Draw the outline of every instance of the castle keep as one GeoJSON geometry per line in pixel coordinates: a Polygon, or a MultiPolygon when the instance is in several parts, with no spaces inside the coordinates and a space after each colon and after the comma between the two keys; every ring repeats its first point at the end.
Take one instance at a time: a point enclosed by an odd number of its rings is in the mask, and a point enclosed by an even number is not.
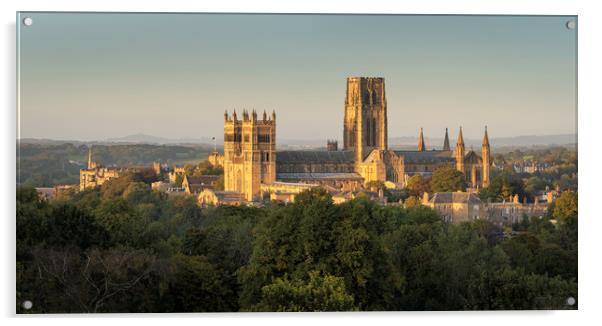
{"type": "Polygon", "coordinates": [[[224,118],[224,191],[242,194],[246,201],[258,201],[267,192],[273,192],[277,189],[286,189],[287,193],[295,193],[295,189],[302,190],[310,185],[323,186],[334,191],[354,191],[371,181],[387,181],[402,189],[412,175],[430,176],[437,168],[450,165],[464,174],[471,189],[476,189],[488,186],[490,175],[490,147],[486,128],[480,155],[471,150],[466,151],[461,127],[458,136],[455,149],[451,150],[447,128],[442,149],[427,149],[422,129],[419,135],[419,143],[416,150],[390,150],[387,143],[387,107],[384,78],[362,77],[348,77],[343,126],[343,145],[340,151],[336,141],[328,141],[327,150],[293,151],[276,151],[276,116],[274,112],[269,118],[266,113],[259,120],[256,111],[244,112],[241,120],[234,111],[231,116],[226,112],[224,118]]]}

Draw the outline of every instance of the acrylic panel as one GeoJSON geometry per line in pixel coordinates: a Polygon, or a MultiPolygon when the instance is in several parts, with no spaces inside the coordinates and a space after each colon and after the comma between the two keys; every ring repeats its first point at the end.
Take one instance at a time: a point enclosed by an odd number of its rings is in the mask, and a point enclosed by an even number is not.
{"type": "Polygon", "coordinates": [[[494,310],[546,310],[577,309],[577,16],[139,13],[65,12],[18,12],[17,17],[17,273],[17,313],[67,313],[494,310]]]}

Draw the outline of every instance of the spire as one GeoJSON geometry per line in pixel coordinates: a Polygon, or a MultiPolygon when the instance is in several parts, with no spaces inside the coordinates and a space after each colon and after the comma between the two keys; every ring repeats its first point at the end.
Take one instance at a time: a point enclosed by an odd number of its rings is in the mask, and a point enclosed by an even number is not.
{"type": "Polygon", "coordinates": [[[228,121],[228,113],[226,109],[224,115],[224,120],[227,121],[228,121]]]}
{"type": "Polygon", "coordinates": [[[91,144],[89,148],[88,159],[88,169],[91,169],[92,165],[92,146],[91,144]]]}
{"type": "Polygon", "coordinates": [[[267,114],[265,110],[263,112],[263,121],[266,121],[267,119],[267,114]]]}
{"type": "Polygon", "coordinates": [[[485,129],[483,141],[483,146],[489,146],[489,141],[488,137],[487,126],[485,126],[485,129]]]}
{"type": "Polygon", "coordinates": [[[423,129],[421,126],[420,130],[419,141],[418,147],[418,151],[426,151],[425,146],[423,134],[423,129]]]}
{"type": "Polygon", "coordinates": [[[276,115],[275,110],[273,110],[272,115],[272,120],[276,121],[274,120],[276,120],[276,115]]]}
{"type": "Polygon", "coordinates": [[[450,147],[448,133],[448,128],[446,128],[445,131],[445,136],[444,140],[443,149],[445,151],[450,151],[450,147]]]}
{"type": "Polygon", "coordinates": [[[459,132],[458,140],[457,141],[457,145],[465,146],[464,145],[464,143],[462,131],[462,127],[460,127],[459,132]]]}

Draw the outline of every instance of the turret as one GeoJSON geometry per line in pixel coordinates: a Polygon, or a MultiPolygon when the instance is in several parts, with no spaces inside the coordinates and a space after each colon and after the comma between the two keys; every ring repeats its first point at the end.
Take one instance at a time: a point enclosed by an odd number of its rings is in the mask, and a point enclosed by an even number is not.
{"type": "Polygon", "coordinates": [[[444,140],[443,149],[445,151],[450,151],[450,147],[448,133],[448,128],[446,128],[445,131],[445,136],[444,140]]]}
{"type": "Polygon", "coordinates": [[[462,127],[460,127],[458,138],[455,151],[456,167],[457,170],[465,174],[464,165],[465,148],[462,131],[462,127]]]}
{"type": "Polygon", "coordinates": [[[487,126],[485,126],[485,130],[484,135],[482,147],[482,187],[488,187],[490,180],[490,146],[488,137],[487,126]]]}
{"type": "Polygon", "coordinates": [[[423,134],[423,129],[421,126],[420,131],[419,138],[418,151],[424,151],[426,150],[425,145],[423,134]]]}

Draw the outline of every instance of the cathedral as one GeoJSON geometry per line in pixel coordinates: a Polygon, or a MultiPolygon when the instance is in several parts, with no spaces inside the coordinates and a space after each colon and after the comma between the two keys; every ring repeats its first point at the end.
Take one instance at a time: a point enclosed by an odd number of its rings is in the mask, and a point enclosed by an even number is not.
{"type": "Polygon", "coordinates": [[[258,201],[269,191],[276,189],[306,189],[308,185],[320,186],[342,192],[358,190],[371,181],[381,181],[402,189],[410,177],[416,175],[428,177],[437,169],[444,166],[452,166],[463,173],[470,188],[477,189],[488,185],[490,178],[490,147],[486,127],[480,155],[471,150],[466,151],[461,127],[455,148],[451,150],[447,129],[442,150],[427,149],[421,127],[417,150],[392,150],[387,147],[387,107],[384,78],[366,77],[348,77],[344,116],[343,145],[339,150],[337,141],[328,140],[326,150],[276,151],[276,115],[274,111],[269,117],[264,111],[262,118],[255,112],[243,111],[241,120],[234,111],[231,116],[226,112],[224,116],[224,188],[226,192],[239,193],[247,201],[258,201]]]}

